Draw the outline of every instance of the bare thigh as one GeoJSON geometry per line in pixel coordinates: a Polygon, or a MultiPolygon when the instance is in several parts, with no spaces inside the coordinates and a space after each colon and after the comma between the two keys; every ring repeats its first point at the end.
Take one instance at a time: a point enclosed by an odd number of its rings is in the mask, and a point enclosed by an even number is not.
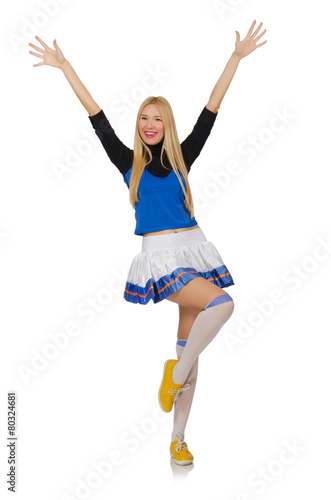
{"type": "Polygon", "coordinates": [[[202,277],[196,277],[190,281],[179,290],[167,297],[167,300],[174,302],[182,306],[199,309],[201,311],[216,297],[227,293],[219,287],[202,277]]]}
{"type": "Polygon", "coordinates": [[[218,296],[227,293],[217,286],[201,277],[197,277],[189,281],[186,285],[176,292],[167,297],[167,300],[177,303],[179,307],[179,322],[177,338],[187,340],[194,322],[197,316],[204,308],[211,301],[218,296]]]}

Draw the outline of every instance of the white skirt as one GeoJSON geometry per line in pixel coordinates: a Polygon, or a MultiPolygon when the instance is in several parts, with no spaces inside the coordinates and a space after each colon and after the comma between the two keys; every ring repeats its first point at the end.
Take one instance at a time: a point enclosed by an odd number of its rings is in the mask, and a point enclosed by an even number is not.
{"type": "Polygon", "coordinates": [[[142,251],[134,257],[130,267],[123,297],[129,302],[145,305],[152,299],[154,303],[158,303],[181,288],[192,279],[200,276],[222,288],[235,284],[231,275],[214,245],[207,240],[201,228],[197,228],[176,233],[169,233],[158,235],[142,236],[142,251]]]}

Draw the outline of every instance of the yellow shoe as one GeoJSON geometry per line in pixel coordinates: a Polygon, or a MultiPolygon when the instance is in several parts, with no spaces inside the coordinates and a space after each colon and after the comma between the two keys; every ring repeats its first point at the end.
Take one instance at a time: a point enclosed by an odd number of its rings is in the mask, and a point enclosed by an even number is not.
{"type": "Polygon", "coordinates": [[[172,377],[173,370],[175,366],[178,362],[178,360],[168,360],[165,362],[164,369],[163,378],[160,386],[159,393],[159,402],[162,410],[166,412],[170,412],[173,406],[174,400],[175,402],[180,393],[190,388],[190,384],[186,384],[185,386],[178,384],[174,384],[172,377]]]}
{"type": "Polygon", "coordinates": [[[186,442],[185,442],[181,439],[179,434],[176,435],[176,440],[171,443],[170,450],[171,455],[177,465],[188,465],[193,463],[193,459],[194,459],[193,455],[188,450],[186,442]]]}

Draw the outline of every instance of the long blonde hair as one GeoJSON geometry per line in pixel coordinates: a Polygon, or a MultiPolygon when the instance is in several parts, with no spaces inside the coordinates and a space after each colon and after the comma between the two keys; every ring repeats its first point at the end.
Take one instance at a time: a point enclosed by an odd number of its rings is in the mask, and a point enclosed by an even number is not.
{"type": "Polygon", "coordinates": [[[141,177],[145,168],[152,160],[152,153],[148,146],[142,139],[139,134],[138,123],[142,112],[145,106],[149,104],[154,104],[158,106],[161,114],[164,127],[164,140],[161,151],[160,157],[162,165],[166,168],[162,160],[164,150],[166,149],[166,154],[171,165],[181,185],[185,198],[185,207],[191,218],[194,217],[194,211],[192,195],[188,180],[187,171],[177,133],[176,126],[172,109],[169,103],[164,97],[158,96],[159,97],[152,96],[145,99],[140,107],[137,115],[134,139],[134,150],[133,163],[130,181],[129,196],[131,205],[135,208],[136,202],[139,202],[138,189],[141,177]],[[179,172],[183,175],[186,185],[186,192],[179,172]]]}

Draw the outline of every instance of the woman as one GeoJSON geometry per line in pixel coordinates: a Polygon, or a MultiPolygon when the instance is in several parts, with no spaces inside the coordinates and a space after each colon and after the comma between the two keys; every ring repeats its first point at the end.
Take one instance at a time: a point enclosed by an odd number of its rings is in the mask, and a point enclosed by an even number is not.
{"type": "Polygon", "coordinates": [[[255,20],[244,39],[240,42],[240,34],[236,31],[235,49],[215,86],[190,135],[180,145],[171,106],[164,97],[149,97],[141,104],[137,117],[133,151],[119,140],[104,113],[91,96],[54,40],[55,50],[51,49],[36,35],[43,49],[28,43],[40,53],[28,52],[44,61],[32,66],[50,65],[61,69],[81,102],[89,114],[89,119],[110,159],[119,170],[129,190],[131,204],[135,210],[136,223],[135,234],[143,236],[141,252],[135,256],[131,264],[123,296],[128,302],[146,304],[152,299],[155,304],[165,299],[177,303],[179,307],[179,323],[176,348],[178,360],[167,360],[164,366],[163,376],[159,391],[159,402],[162,409],[169,413],[174,406],[174,424],[171,438],[170,453],[176,463],[180,465],[192,464],[193,458],[183,438],[190,410],[197,378],[199,355],[213,339],[234,311],[233,298],[222,289],[235,284],[231,275],[213,244],[206,239],[194,216],[192,195],[188,181],[188,175],[191,166],[201,151],[209,135],[217,115],[219,107],[239,64],[240,60],[265,43],[255,44],[267,30],[258,35],[262,22],[254,32],[255,20]]]}

